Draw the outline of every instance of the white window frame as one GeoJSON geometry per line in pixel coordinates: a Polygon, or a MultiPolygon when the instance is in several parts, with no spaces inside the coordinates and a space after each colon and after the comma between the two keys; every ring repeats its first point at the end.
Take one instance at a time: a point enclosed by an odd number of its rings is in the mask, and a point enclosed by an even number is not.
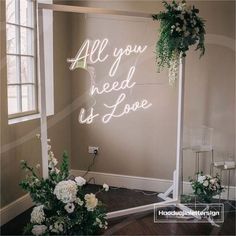
{"type": "MultiPolygon", "coordinates": [[[[46,94],[47,107],[47,111],[46,112],[47,116],[55,115],[54,114],[54,78],[53,57],[53,15],[52,11],[48,10],[44,12],[44,16],[43,14],[44,22],[44,37],[44,50],[45,72],[46,94]]],[[[38,106],[37,113],[25,114],[23,116],[15,117],[9,117],[8,122],[9,125],[27,121],[40,118],[40,109],[39,104],[38,106]]],[[[42,3],[53,4],[53,0],[38,0],[38,3],[42,3]]],[[[39,87],[40,85],[40,80],[41,79],[37,78],[37,91],[39,87]]],[[[37,92],[37,102],[38,105],[39,98],[39,91],[38,91],[37,92]]],[[[35,71],[36,74],[37,72],[37,65],[36,63],[35,71]]],[[[35,23],[36,21],[37,15],[35,11],[35,23]]],[[[35,45],[36,50],[37,50],[37,46],[35,45]]],[[[36,31],[36,26],[35,28],[35,33],[36,31]]],[[[37,62],[38,58],[37,57],[36,62],[37,62]]]]}
{"type": "MultiPolygon", "coordinates": [[[[36,33],[35,20],[32,19],[30,20],[34,23],[30,26],[26,24],[24,26],[21,22],[20,15],[20,11],[21,3],[20,1],[15,1],[15,14],[16,22],[8,22],[6,18],[6,26],[15,27],[16,29],[16,39],[15,37],[16,45],[16,50],[13,54],[13,52],[8,52],[8,48],[6,54],[6,55],[10,57],[14,57],[15,56],[17,61],[17,65],[16,67],[19,81],[18,82],[10,83],[7,82],[7,89],[11,86],[16,86],[18,91],[17,106],[18,106],[20,111],[15,113],[9,114],[8,112],[8,118],[10,119],[38,113],[38,95],[37,66],[37,48],[34,42],[35,42],[36,33]],[[22,111],[22,102],[23,98],[22,91],[22,87],[25,85],[29,85],[33,86],[33,90],[34,96],[32,101],[30,102],[34,103],[34,109],[26,111],[22,111]],[[33,75],[32,73],[33,78],[32,82],[23,82],[22,80],[21,69],[21,62],[23,57],[28,58],[32,58],[33,62],[31,70],[33,70],[33,75]],[[33,34],[33,38],[31,38],[32,54],[31,56],[29,53],[23,54],[21,51],[21,41],[22,31],[23,29],[27,30],[31,30],[33,34]]],[[[32,14],[36,16],[36,10],[35,3],[36,2],[32,1],[32,14]]],[[[6,37],[8,37],[7,34],[6,37]]]]}

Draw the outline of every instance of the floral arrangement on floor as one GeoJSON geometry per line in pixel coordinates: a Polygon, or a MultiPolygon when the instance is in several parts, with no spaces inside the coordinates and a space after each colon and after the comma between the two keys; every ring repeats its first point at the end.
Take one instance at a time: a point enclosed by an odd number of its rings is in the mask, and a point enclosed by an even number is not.
{"type": "Polygon", "coordinates": [[[58,163],[49,145],[48,155],[49,163],[49,177],[45,179],[41,177],[39,172],[40,165],[37,165],[35,169],[29,166],[26,161],[21,161],[21,166],[27,173],[26,178],[20,182],[20,186],[29,193],[33,201],[36,205],[32,210],[30,223],[28,223],[24,230],[24,234],[43,235],[88,235],[97,234],[103,229],[107,229],[107,222],[105,216],[105,208],[101,201],[98,200],[97,195],[102,191],[109,191],[109,186],[105,184],[103,186],[96,194],[85,194],[84,187],[86,180],[81,177],[69,177],[69,170],[68,155],[64,153],[60,169],[56,167],[58,163]]]}
{"type": "Polygon", "coordinates": [[[174,1],[169,4],[165,0],[163,3],[166,10],[159,13],[160,14],[153,15],[153,19],[160,21],[160,28],[159,39],[156,45],[156,57],[158,69],[158,73],[162,68],[169,68],[169,83],[173,85],[178,75],[178,70],[179,60],[180,56],[185,57],[189,47],[196,44],[196,50],[201,50],[201,57],[205,51],[204,41],[205,31],[205,27],[204,20],[198,16],[199,10],[193,6],[187,6],[185,1],[178,2],[174,1]]]}
{"type": "Polygon", "coordinates": [[[212,202],[213,197],[216,195],[220,194],[224,189],[221,185],[221,181],[219,177],[219,175],[217,175],[214,177],[213,177],[209,175],[203,175],[203,172],[199,172],[201,173],[197,173],[197,178],[195,179],[190,179],[190,182],[193,189],[194,193],[198,198],[201,202],[205,202],[208,203],[212,202]]]}

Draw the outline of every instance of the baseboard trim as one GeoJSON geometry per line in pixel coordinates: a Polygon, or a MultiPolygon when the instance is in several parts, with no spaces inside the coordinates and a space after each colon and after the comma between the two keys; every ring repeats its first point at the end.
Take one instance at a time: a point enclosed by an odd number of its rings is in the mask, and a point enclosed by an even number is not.
{"type": "Polygon", "coordinates": [[[0,209],[0,213],[1,221],[0,219],[1,226],[8,222],[31,207],[33,206],[33,203],[28,193],[25,195],[19,198],[13,202],[7,205],[0,209]]]}
{"type": "MultiPolygon", "coordinates": [[[[111,186],[118,187],[122,187],[130,189],[138,189],[148,191],[164,192],[172,185],[172,180],[160,179],[135,176],[115,174],[110,173],[96,172],[89,172],[86,177],[87,180],[94,176],[97,184],[101,184],[106,183],[111,186]]],[[[34,205],[28,193],[13,202],[0,209],[0,218],[1,216],[0,224],[1,226],[8,222],[34,205]]],[[[230,186],[230,190],[229,199],[232,200],[236,200],[235,196],[236,188],[235,186],[230,186]]],[[[192,193],[191,187],[189,182],[184,182],[183,187],[184,193],[192,193]]],[[[83,176],[86,171],[82,170],[71,170],[71,174],[75,176],[83,176]]],[[[227,191],[222,193],[221,199],[227,199],[227,191]]]]}
{"type": "MultiPolygon", "coordinates": [[[[94,176],[96,183],[97,184],[101,184],[106,183],[111,186],[118,187],[122,187],[130,189],[138,189],[146,191],[148,191],[165,192],[171,185],[173,182],[172,180],[162,179],[144,177],[125,175],[116,174],[99,172],[94,172],[92,171],[87,174],[86,178],[87,180],[94,176]]],[[[189,194],[187,193],[192,193],[192,189],[190,183],[184,180],[183,185],[183,189],[184,193],[189,194]]],[[[236,200],[235,196],[236,188],[235,186],[230,186],[230,190],[229,199],[232,200],[236,200]]],[[[75,176],[82,176],[84,175],[86,171],[82,170],[71,170],[71,174],[75,176]]],[[[227,190],[221,194],[221,198],[223,199],[227,199],[227,190]]]]}

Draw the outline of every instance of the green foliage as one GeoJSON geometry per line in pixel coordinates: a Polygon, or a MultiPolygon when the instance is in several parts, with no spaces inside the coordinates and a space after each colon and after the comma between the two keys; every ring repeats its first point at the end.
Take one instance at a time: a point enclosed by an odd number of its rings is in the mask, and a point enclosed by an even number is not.
{"type": "Polygon", "coordinates": [[[69,176],[69,167],[68,169],[69,165],[69,160],[67,152],[64,152],[63,154],[63,158],[62,163],[60,169],[60,176],[61,180],[67,179],[69,176]]]}
{"type": "Polygon", "coordinates": [[[204,43],[205,29],[205,24],[203,19],[198,16],[199,10],[195,6],[187,7],[185,1],[178,3],[174,1],[169,4],[164,1],[163,3],[165,10],[153,16],[153,20],[156,20],[160,22],[159,40],[157,41],[156,48],[156,56],[158,71],[164,67],[170,68],[173,61],[179,58],[180,54],[184,57],[186,56],[186,52],[188,51],[190,46],[196,45],[196,50],[200,50],[200,56],[204,55],[205,49],[204,43]]]}

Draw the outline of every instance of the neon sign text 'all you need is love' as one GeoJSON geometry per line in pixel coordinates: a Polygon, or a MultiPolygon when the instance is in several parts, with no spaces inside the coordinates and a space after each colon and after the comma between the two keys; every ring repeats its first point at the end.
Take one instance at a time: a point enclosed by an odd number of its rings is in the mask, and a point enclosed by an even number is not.
{"type": "MultiPolygon", "coordinates": [[[[113,118],[117,118],[142,109],[147,109],[153,105],[145,99],[137,101],[132,104],[125,103],[126,97],[125,90],[131,89],[135,86],[136,82],[132,80],[136,69],[136,68],[133,64],[129,69],[129,70],[125,79],[119,82],[118,81],[112,82],[105,82],[99,87],[93,84],[90,89],[90,96],[98,96],[116,91],[120,91],[121,92],[113,104],[109,104],[103,103],[104,107],[107,109],[107,113],[101,115],[101,114],[96,113],[94,107],[92,107],[87,111],[83,108],[81,108],[78,120],[83,124],[91,124],[95,119],[100,117],[102,122],[106,123],[110,122],[113,118]]],[[[139,45],[133,45],[135,46],[128,45],[124,48],[114,48],[112,55],[106,54],[105,50],[108,46],[109,40],[106,38],[102,40],[98,39],[92,42],[88,39],[84,41],[84,42],[78,51],[75,57],[67,60],[70,64],[70,70],[74,70],[78,68],[87,68],[87,62],[92,65],[98,63],[103,63],[108,60],[112,60],[113,62],[109,70],[108,74],[111,78],[115,76],[117,71],[119,68],[122,58],[133,54],[139,55],[143,53],[147,49],[147,45],[143,46],[139,45]]]]}

